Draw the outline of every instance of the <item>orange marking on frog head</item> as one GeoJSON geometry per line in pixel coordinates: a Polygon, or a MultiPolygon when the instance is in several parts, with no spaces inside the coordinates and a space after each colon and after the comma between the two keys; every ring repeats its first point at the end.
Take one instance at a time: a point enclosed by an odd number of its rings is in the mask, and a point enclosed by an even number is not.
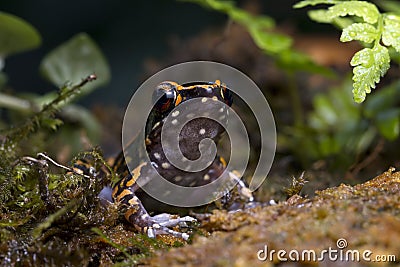
{"type": "Polygon", "coordinates": [[[182,97],[179,93],[175,101],[175,106],[179,105],[182,101],[182,97]]]}

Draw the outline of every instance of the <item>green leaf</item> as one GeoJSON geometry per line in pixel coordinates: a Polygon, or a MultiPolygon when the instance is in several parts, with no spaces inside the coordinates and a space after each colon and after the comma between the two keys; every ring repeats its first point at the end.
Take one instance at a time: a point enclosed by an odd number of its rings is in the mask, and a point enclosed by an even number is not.
{"type": "Polygon", "coordinates": [[[400,52],[400,17],[395,15],[389,14],[391,15],[385,15],[384,18],[384,30],[382,36],[382,40],[385,45],[389,46],[393,46],[396,50],[398,52],[400,52]]]}
{"type": "Polygon", "coordinates": [[[388,109],[392,109],[395,105],[396,106],[399,101],[400,97],[400,80],[393,83],[380,89],[374,93],[374,95],[368,98],[363,106],[363,113],[366,118],[373,119],[376,115],[382,112],[386,112],[388,109]]]}
{"type": "Polygon", "coordinates": [[[264,31],[258,28],[250,28],[250,33],[254,41],[259,48],[268,52],[277,53],[282,52],[280,51],[286,50],[291,46],[292,42],[291,38],[281,34],[269,32],[264,31]]]}
{"type": "Polygon", "coordinates": [[[270,17],[266,16],[254,16],[243,10],[237,8],[233,8],[227,12],[230,18],[238,23],[242,24],[243,25],[248,28],[254,28],[263,29],[265,30],[273,28],[275,26],[275,22],[270,17]]]}
{"type": "Polygon", "coordinates": [[[377,116],[376,121],[376,125],[379,131],[385,138],[389,140],[393,140],[397,138],[399,136],[400,128],[400,109],[398,108],[393,108],[384,112],[380,112],[377,116]]]}
{"type": "Polygon", "coordinates": [[[353,96],[355,101],[359,103],[363,102],[365,100],[366,94],[371,92],[371,88],[375,88],[375,84],[379,82],[381,77],[386,73],[389,68],[390,59],[388,49],[378,44],[373,49],[365,48],[356,53],[351,60],[350,64],[355,67],[353,70],[353,96]]]}
{"type": "Polygon", "coordinates": [[[342,34],[340,38],[340,41],[345,42],[356,40],[368,43],[375,41],[379,36],[378,30],[373,26],[371,24],[363,23],[355,23],[345,28],[344,27],[342,34]]]}
{"type": "Polygon", "coordinates": [[[361,64],[366,67],[371,67],[374,63],[374,58],[372,49],[366,48],[364,48],[356,53],[351,60],[350,64],[353,66],[361,65],[361,64]]]}
{"type": "Polygon", "coordinates": [[[297,8],[302,8],[306,6],[314,6],[320,4],[335,4],[341,1],[329,0],[304,0],[306,1],[301,1],[297,3],[292,7],[297,8]]]}
{"type": "Polygon", "coordinates": [[[352,136],[353,138],[352,143],[349,144],[349,146],[353,143],[355,144],[355,148],[356,154],[359,154],[366,151],[369,147],[371,147],[373,140],[376,138],[377,134],[376,130],[372,127],[369,128],[361,132],[357,132],[357,134],[354,134],[354,132],[349,133],[351,134],[349,140],[352,136]]]}
{"type": "Polygon", "coordinates": [[[199,3],[203,2],[205,3],[212,8],[216,10],[223,11],[228,11],[234,8],[234,3],[231,1],[227,1],[209,0],[197,0],[193,1],[199,3]]]}
{"type": "Polygon", "coordinates": [[[211,9],[222,12],[227,14],[233,10],[236,9],[233,1],[228,1],[208,0],[178,0],[184,2],[195,3],[207,8],[211,8],[211,9]]]}
{"type": "Polygon", "coordinates": [[[329,8],[327,14],[328,18],[332,19],[337,17],[341,17],[345,16],[350,15],[358,16],[363,18],[365,22],[372,23],[370,24],[376,23],[380,15],[380,14],[377,8],[374,4],[363,1],[345,1],[347,2],[342,2],[330,7],[329,8]]]}
{"type": "Polygon", "coordinates": [[[0,59],[5,57],[16,53],[33,49],[37,47],[41,44],[41,39],[40,35],[36,29],[31,25],[22,19],[10,14],[0,12],[0,59]]]}
{"type": "Polygon", "coordinates": [[[332,20],[332,23],[337,27],[341,29],[343,29],[349,26],[354,23],[354,20],[352,18],[346,17],[337,17],[332,20]]]}
{"type": "Polygon", "coordinates": [[[317,64],[307,55],[303,53],[295,51],[291,49],[289,49],[279,53],[277,60],[277,65],[282,68],[289,72],[306,71],[312,73],[323,75],[327,77],[334,78],[336,74],[330,69],[317,64]]]}
{"type": "MultiPolygon", "coordinates": [[[[96,118],[90,111],[83,107],[73,104],[65,106],[61,111],[61,115],[69,121],[74,121],[72,122],[78,123],[84,127],[91,142],[95,143],[99,142],[101,130],[101,126],[96,118]]],[[[81,134],[81,132],[78,133],[81,134]]]]}
{"type": "Polygon", "coordinates": [[[321,129],[335,125],[337,125],[338,117],[337,111],[333,105],[331,99],[328,98],[324,95],[317,95],[314,99],[313,103],[315,111],[314,117],[311,119],[310,123],[312,127],[321,129]]]}
{"type": "Polygon", "coordinates": [[[331,18],[331,17],[327,15],[329,10],[325,10],[321,9],[319,10],[311,10],[308,12],[308,16],[313,20],[320,23],[329,23],[333,24],[342,29],[347,27],[353,23],[353,22],[354,21],[349,18],[345,18],[341,17],[331,18]]]}
{"type": "Polygon", "coordinates": [[[308,16],[313,20],[320,23],[331,23],[332,21],[332,19],[331,18],[327,16],[328,11],[323,9],[319,9],[317,10],[311,10],[308,12],[308,16]]]}
{"type": "Polygon", "coordinates": [[[83,94],[91,92],[95,88],[108,82],[110,78],[110,71],[106,60],[101,51],[92,39],[86,33],[82,33],[75,36],[52,51],[41,61],[40,69],[44,76],[56,86],[61,87],[67,82],[74,84],[78,84],[84,78],[93,73],[95,73],[98,79],[86,85],[83,89],[83,94]]]}
{"type": "Polygon", "coordinates": [[[180,1],[196,3],[203,6],[225,13],[234,21],[243,25],[246,27],[255,27],[265,29],[269,29],[274,28],[275,24],[273,19],[267,16],[254,16],[242,9],[235,7],[234,2],[228,1],[206,0],[182,0],[180,1]]]}

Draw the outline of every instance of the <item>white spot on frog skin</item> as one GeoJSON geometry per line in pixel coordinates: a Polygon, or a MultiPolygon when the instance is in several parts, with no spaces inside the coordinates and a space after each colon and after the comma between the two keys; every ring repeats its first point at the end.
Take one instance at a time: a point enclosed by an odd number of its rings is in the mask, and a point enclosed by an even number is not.
{"type": "Polygon", "coordinates": [[[202,104],[203,103],[207,102],[208,98],[204,97],[201,99],[202,104]]]}
{"type": "Polygon", "coordinates": [[[205,117],[209,117],[210,113],[208,112],[204,112],[203,115],[205,117]]]}
{"type": "Polygon", "coordinates": [[[203,177],[204,180],[207,181],[210,179],[210,175],[209,174],[205,174],[203,177]]]}
{"type": "Polygon", "coordinates": [[[190,113],[186,115],[186,118],[190,119],[196,116],[195,115],[194,113],[190,113]]]}
{"type": "Polygon", "coordinates": [[[197,184],[197,181],[194,181],[190,183],[189,186],[192,187],[197,184]]]}
{"type": "Polygon", "coordinates": [[[160,122],[157,122],[153,127],[152,129],[154,129],[160,125],[160,122]]]}
{"type": "Polygon", "coordinates": [[[160,154],[156,152],[156,153],[153,154],[155,158],[159,160],[161,157],[161,155],[160,154]]]}
{"type": "Polygon", "coordinates": [[[199,134],[202,135],[204,135],[206,132],[207,131],[203,128],[199,130],[199,134]]]}
{"type": "Polygon", "coordinates": [[[173,179],[177,182],[179,182],[184,178],[181,176],[177,176],[173,179]]]}
{"type": "Polygon", "coordinates": [[[219,117],[219,120],[223,120],[227,117],[224,115],[223,115],[219,117]]]}
{"type": "Polygon", "coordinates": [[[177,117],[179,115],[180,111],[178,110],[177,109],[176,111],[172,112],[171,116],[172,114],[172,117],[177,117]]]}
{"type": "Polygon", "coordinates": [[[218,97],[217,96],[213,96],[212,99],[214,101],[218,101],[218,97]]]}
{"type": "Polygon", "coordinates": [[[219,112],[222,112],[220,113],[224,112],[224,108],[222,106],[219,110],[219,112]]]}
{"type": "Polygon", "coordinates": [[[183,169],[186,171],[190,171],[191,167],[192,166],[188,165],[183,169]]]}
{"type": "Polygon", "coordinates": [[[173,119],[175,120],[172,120],[171,124],[172,122],[172,125],[177,125],[178,124],[178,120],[177,119],[173,119]]]}
{"type": "Polygon", "coordinates": [[[165,162],[161,164],[162,168],[164,169],[168,169],[170,166],[171,165],[167,162],[165,162]]]}

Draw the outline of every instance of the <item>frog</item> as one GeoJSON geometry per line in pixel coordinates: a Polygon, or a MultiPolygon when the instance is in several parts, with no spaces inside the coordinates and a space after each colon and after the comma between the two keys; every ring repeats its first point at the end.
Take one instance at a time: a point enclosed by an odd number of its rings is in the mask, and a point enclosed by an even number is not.
{"type": "MultiPolygon", "coordinates": [[[[179,84],[173,81],[164,81],[157,85],[153,93],[154,105],[146,124],[145,131],[145,140],[135,139],[130,145],[135,145],[139,147],[145,147],[145,151],[134,150],[140,155],[131,155],[128,160],[123,152],[119,153],[112,167],[114,171],[122,177],[112,188],[112,200],[125,208],[124,217],[134,228],[152,238],[165,234],[186,240],[190,238],[188,234],[175,230],[178,226],[197,221],[193,216],[181,216],[168,213],[153,215],[147,210],[139,196],[142,190],[136,181],[143,179],[151,180],[157,173],[170,182],[180,186],[198,187],[208,184],[217,179],[227,169],[227,162],[224,157],[217,155],[208,167],[198,172],[190,172],[178,168],[169,162],[161,143],[161,133],[168,116],[179,119],[179,111],[173,110],[186,101],[199,98],[204,105],[204,111],[195,110],[199,112],[221,112],[221,118],[225,118],[228,111],[222,108],[217,111],[210,110],[206,104],[210,101],[220,101],[231,108],[233,101],[233,94],[226,85],[219,80],[212,82],[194,82],[179,84]],[[139,159],[144,152],[148,154],[150,162],[139,159]],[[129,165],[134,167],[130,172],[125,160],[135,161],[129,165]],[[138,142],[144,142],[145,146],[138,146],[138,142]]],[[[199,147],[201,140],[207,137],[217,143],[225,132],[224,128],[220,123],[205,117],[198,117],[186,123],[179,134],[179,147],[183,155],[190,160],[196,160],[200,155],[199,147]]],[[[233,172],[228,171],[229,177],[235,184],[240,199],[246,203],[254,203],[254,197],[243,181],[233,172]]],[[[237,207],[227,200],[232,196],[228,190],[224,195],[222,202],[233,207],[237,207]]]]}

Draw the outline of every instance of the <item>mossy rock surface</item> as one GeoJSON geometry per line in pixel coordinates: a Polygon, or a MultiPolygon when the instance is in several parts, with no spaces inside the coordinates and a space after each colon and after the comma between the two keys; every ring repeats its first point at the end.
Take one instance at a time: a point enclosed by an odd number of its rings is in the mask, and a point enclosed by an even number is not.
{"type": "MultiPolygon", "coordinates": [[[[44,217],[37,222],[32,218],[18,226],[3,228],[1,232],[1,266],[113,266],[116,262],[119,266],[267,266],[279,263],[284,265],[289,263],[279,262],[276,251],[272,261],[260,261],[257,257],[257,252],[267,247],[268,251],[315,250],[317,255],[324,249],[338,249],[337,245],[338,239],[345,239],[347,246],[344,250],[372,251],[371,258],[377,255],[394,255],[398,261],[385,266],[397,266],[400,258],[400,173],[390,170],[364,183],[352,186],[344,184],[316,192],[314,197],[308,198],[296,195],[277,204],[234,212],[215,209],[211,215],[204,215],[204,219],[194,229],[193,239],[187,243],[164,235],[154,240],[137,233],[135,229],[118,216],[119,210],[116,204],[105,207],[101,205],[90,205],[69,220],[55,221],[36,238],[32,234],[44,217]]],[[[325,260],[326,266],[373,266],[372,262],[342,262],[325,260]]],[[[303,266],[304,262],[292,262],[290,266],[303,266]]],[[[306,264],[318,265],[322,263],[310,261],[306,264]]]]}
{"type": "MultiPolygon", "coordinates": [[[[275,253],[274,262],[268,261],[263,262],[258,260],[256,253],[267,245],[269,250],[315,250],[317,253],[327,248],[338,249],[337,244],[338,239],[344,238],[348,243],[345,249],[363,251],[368,250],[372,251],[371,259],[377,254],[386,255],[395,255],[398,265],[400,258],[400,172],[396,172],[392,169],[363,184],[352,186],[343,184],[339,186],[316,192],[316,196],[310,199],[294,196],[287,201],[273,206],[262,207],[234,213],[216,210],[207,222],[203,222],[203,227],[211,233],[209,237],[196,236],[192,244],[158,253],[146,261],[147,266],[268,266],[279,262],[275,253]]],[[[361,262],[347,262],[353,266],[363,266],[374,263],[361,262]]],[[[325,262],[330,266],[345,266],[338,262],[325,262]]]]}

